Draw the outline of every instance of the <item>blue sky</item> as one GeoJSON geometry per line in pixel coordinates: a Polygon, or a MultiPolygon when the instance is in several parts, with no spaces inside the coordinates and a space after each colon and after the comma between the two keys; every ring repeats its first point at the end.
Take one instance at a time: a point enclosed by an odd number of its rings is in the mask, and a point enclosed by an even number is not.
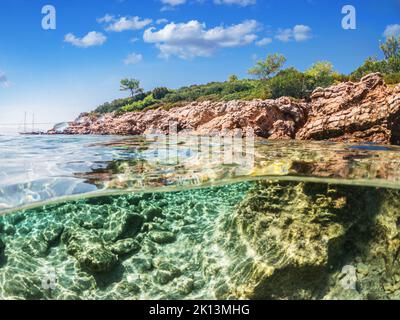
{"type": "Polygon", "coordinates": [[[231,74],[247,77],[246,71],[258,59],[275,52],[283,53],[288,59],[287,65],[303,70],[317,60],[330,60],[339,72],[349,73],[371,55],[381,57],[379,41],[384,39],[384,32],[400,33],[400,0],[351,0],[345,1],[313,0],[69,0],[0,0],[0,123],[21,122],[24,112],[35,112],[37,120],[43,122],[55,122],[74,119],[80,112],[91,110],[100,103],[127,95],[119,91],[119,80],[123,77],[139,78],[146,90],[160,85],[175,88],[196,83],[224,80],[231,74]],[[342,26],[342,6],[352,4],[357,10],[357,30],[344,30],[342,26]],[[43,30],[41,23],[44,16],[41,12],[44,5],[53,5],[56,10],[56,30],[43,30]]]}

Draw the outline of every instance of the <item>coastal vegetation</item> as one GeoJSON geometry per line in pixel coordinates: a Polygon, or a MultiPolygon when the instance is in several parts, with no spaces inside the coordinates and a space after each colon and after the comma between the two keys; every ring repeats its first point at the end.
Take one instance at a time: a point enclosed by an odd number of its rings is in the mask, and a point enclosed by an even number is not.
{"type": "Polygon", "coordinates": [[[300,71],[292,67],[284,68],[287,59],[281,54],[272,54],[267,56],[265,60],[257,61],[254,67],[248,70],[248,74],[255,77],[252,79],[239,79],[234,73],[224,82],[211,82],[206,84],[186,86],[175,90],[164,87],[158,87],[148,91],[142,90],[139,79],[121,79],[121,91],[130,91],[130,97],[107,102],[97,107],[93,113],[102,114],[112,112],[120,113],[160,108],[168,109],[196,101],[220,101],[266,99],[275,99],[283,96],[287,96],[297,99],[308,99],[313,91],[319,87],[325,88],[336,83],[348,81],[358,81],[367,74],[378,72],[382,73],[387,84],[393,84],[400,83],[400,38],[390,37],[380,46],[385,59],[380,60],[375,57],[369,57],[362,65],[349,75],[345,75],[335,71],[333,64],[327,61],[321,61],[314,63],[308,70],[300,71]]]}

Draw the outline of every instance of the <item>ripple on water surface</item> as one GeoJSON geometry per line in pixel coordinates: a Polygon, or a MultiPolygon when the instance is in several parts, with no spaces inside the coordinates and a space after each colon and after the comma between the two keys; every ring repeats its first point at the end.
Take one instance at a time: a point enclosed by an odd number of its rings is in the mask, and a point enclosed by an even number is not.
{"type": "Polygon", "coordinates": [[[37,203],[82,195],[118,194],[128,191],[169,191],[239,182],[266,178],[278,180],[329,182],[335,183],[399,188],[400,164],[400,148],[383,146],[286,141],[272,142],[259,139],[229,139],[187,136],[172,137],[158,136],[116,137],[94,136],[51,136],[19,137],[0,136],[0,211],[7,211],[37,203]]]}

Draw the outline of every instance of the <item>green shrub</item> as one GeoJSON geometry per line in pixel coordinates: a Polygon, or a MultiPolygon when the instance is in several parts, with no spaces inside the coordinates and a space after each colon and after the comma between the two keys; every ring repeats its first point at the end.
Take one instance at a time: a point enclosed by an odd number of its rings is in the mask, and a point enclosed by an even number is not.
{"type": "Polygon", "coordinates": [[[340,75],[334,71],[332,63],[326,61],[322,61],[314,64],[312,67],[305,71],[304,75],[306,76],[307,80],[307,84],[308,88],[327,87],[331,85],[335,82],[335,78],[338,78],[340,75]]]}
{"type": "Polygon", "coordinates": [[[139,111],[143,110],[144,109],[157,103],[159,101],[155,99],[154,98],[152,94],[149,95],[141,101],[138,101],[123,107],[122,110],[126,112],[139,111]]]}
{"type": "Polygon", "coordinates": [[[162,99],[171,91],[168,88],[164,87],[156,87],[152,92],[154,99],[162,99]]]}
{"type": "Polygon", "coordinates": [[[268,86],[270,90],[272,99],[275,99],[283,96],[287,96],[300,99],[306,97],[308,92],[307,91],[306,78],[304,74],[293,68],[289,68],[279,72],[276,76],[268,80],[268,86]]]}
{"type": "Polygon", "coordinates": [[[383,74],[387,74],[390,73],[388,64],[386,60],[379,61],[375,58],[370,57],[365,61],[363,65],[358,68],[352,73],[351,72],[350,79],[353,81],[358,81],[367,74],[379,72],[383,74]]]}
{"type": "Polygon", "coordinates": [[[400,72],[396,72],[398,73],[392,73],[384,76],[384,79],[387,84],[399,84],[400,82],[400,72]]]}

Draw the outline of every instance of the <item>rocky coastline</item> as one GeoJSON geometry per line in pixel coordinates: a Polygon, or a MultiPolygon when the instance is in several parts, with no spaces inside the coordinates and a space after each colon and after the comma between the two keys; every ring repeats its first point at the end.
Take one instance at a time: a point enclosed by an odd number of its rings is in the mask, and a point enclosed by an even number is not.
{"type": "Polygon", "coordinates": [[[254,133],[258,136],[273,140],[287,139],[308,140],[326,140],[342,142],[367,142],[383,144],[400,144],[400,85],[394,86],[386,85],[381,74],[375,73],[366,76],[357,83],[350,82],[342,83],[326,88],[317,88],[312,94],[309,100],[297,100],[285,97],[274,100],[263,100],[243,101],[237,100],[226,102],[193,102],[181,107],[173,108],[169,110],[159,109],[137,112],[130,112],[120,115],[113,113],[102,115],[83,113],[63,131],[50,130],[47,134],[119,135],[168,134],[172,125],[176,126],[178,134],[235,136],[240,135],[245,136],[254,133]]]}

